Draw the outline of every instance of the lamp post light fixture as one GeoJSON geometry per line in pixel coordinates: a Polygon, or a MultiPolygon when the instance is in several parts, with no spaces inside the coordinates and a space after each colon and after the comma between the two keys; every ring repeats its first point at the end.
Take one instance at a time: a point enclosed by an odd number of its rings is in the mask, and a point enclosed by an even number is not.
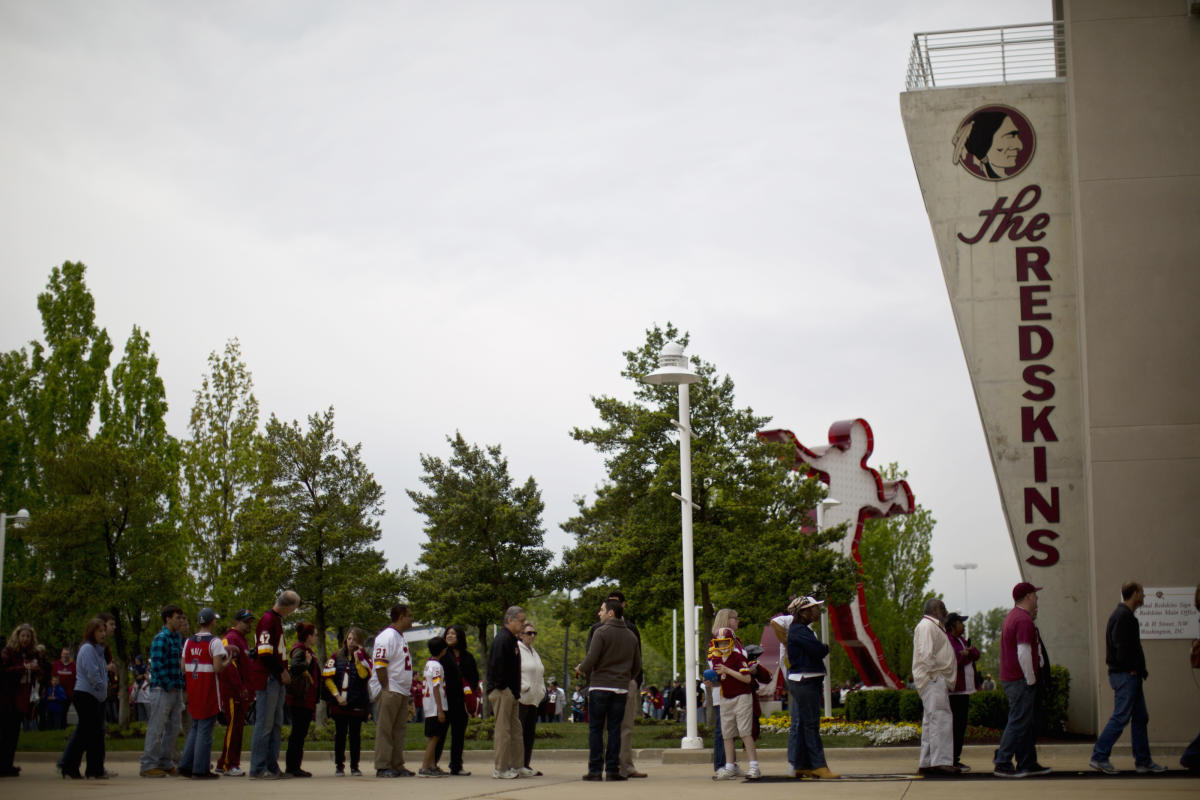
{"type": "Polygon", "coordinates": [[[969,562],[967,563],[957,563],[953,564],[954,569],[963,570],[964,582],[964,594],[963,615],[969,617],[968,598],[968,571],[978,568],[978,564],[969,562]]]}
{"type": "Polygon", "coordinates": [[[10,515],[0,512],[0,609],[2,609],[3,583],[3,577],[7,526],[10,518],[15,528],[20,528],[27,524],[30,519],[30,515],[27,509],[21,508],[16,514],[10,515]]]}
{"type": "MultiPolygon", "coordinates": [[[[832,716],[832,694],[830,664],[830,658],[828,654],[823,659],[827,678],[824,682],[824,714],[827,718],[832,716]]],[[[824,530],[824,512],[826,508],[840,505],[842,501],[827,497],[817,504],[816,510],[818,534],[824,530]]],[[[821,619],[821,640],[827,647],[829,643],[829,606],[827,602],[822,608],[821,619]]]]}
{"type": "Polygon", "coordinates": [[[700,381],[700,376],[690,370],[682,343],[669,342],[663,347],[659,355],[658,368],[642,378],[642,382],[653,385],[678,385],[679,418],[676,425],[680,433],[680,462],[681,480],[679,493],[672,493],[673,497],[680,501],[682,513],[682,555],[685,646],[685,671],[686,733],[681,743],[681,749],[701,749],[704,745],[698,733],[696,694],[697,672],[697,649],[692,638],[696,623],[692,512],[695,505],[692,500],[691,443],[689,384],[700,381]]]}

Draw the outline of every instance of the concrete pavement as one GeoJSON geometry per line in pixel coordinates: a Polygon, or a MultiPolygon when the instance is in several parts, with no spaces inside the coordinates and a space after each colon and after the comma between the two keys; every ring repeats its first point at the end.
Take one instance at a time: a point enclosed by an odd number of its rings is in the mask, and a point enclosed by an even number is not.
{"type": "MultiPolygon", "coordinates": [[[[972,800],[1011,800],[1017,782],[1026,796],[1043,797],[1053,794],[1055,800],[1126,800],[1134,792],[1138,798],[1193,798],[1200,795],[1200,779],[1187,776],[1104,776],[1097,773],[1074,779],[971,779],[967,781],[902,778],[880,780],[850,779],[855,775],[913,775],[919,753],[915,747],[830,749],[827,754],[832,769],[848,777],[840,781],[713,782],[708,751],[640,750],[635,763],[651,777],[616,784],[583,782],[579,779],[586,770],[586,752],[553,750],[535,751],[533,765],[544,773],[543,777],[514,780],[491,779],[491,751],[468,751],[465,755],[470,777],[375,779],[370,769],[366,778],[334,778],[331,752],[307,752],[304,765],[315,777],[272,782],[233,778],[202,782],[175,778],[144,779],[137,776],[137,753],[111,753],[106,764],[119,775],[110,781],[67,781],[58,777],[53,767],[56,754],[17,753],[23,777],[0,781],[5,796],[53,800],[60,798],[170,798],[174,800],[211,800],[215,793],[302,800],[354,794],[355,799],[386,798],[394,800],[398,793],[427,800],[557,800],[566,796],[574,800],[662,800],[682,795],[691,800],[726,800],[740,796],[762,800],[808,795],[847,800],[972,800]]],[[[1040,761],[1060,772],[1087,771],[1088,745],[1050,745],[1039,747],[1040,761]]],[[[766,777],[782,777],[786,772],[786,753],[780,749],[762,752],[762,768],[766,777]]],[[[983,771],[990,761],[991,747],[967,747],[963,760],[983,771]]],[[[1182,746],[1154,746],[1158,761],[1176,770],[1182,746]]],[[[1113,762],[1123,769],[1133,769],[1128,749],[1114,753],[1113,762]]],[[[420,752],[408,753],[408,766],[415,770],[420,764],[420,752]]]]}

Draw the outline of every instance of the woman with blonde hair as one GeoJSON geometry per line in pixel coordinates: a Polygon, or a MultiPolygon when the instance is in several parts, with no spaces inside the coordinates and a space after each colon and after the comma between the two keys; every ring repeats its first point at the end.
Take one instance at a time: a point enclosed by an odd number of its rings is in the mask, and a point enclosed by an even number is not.
{"type": "Polygon", "coordinates": [[[0,777],[18,776],[21,769],[13,765],[22,722],[32,718],[40,693],[49,682],[50,663],[46,656],[44,645],[39,644],[34,627],[22,622],[12,631],[2,652],[2,672],[0,676],[0,777]]]}

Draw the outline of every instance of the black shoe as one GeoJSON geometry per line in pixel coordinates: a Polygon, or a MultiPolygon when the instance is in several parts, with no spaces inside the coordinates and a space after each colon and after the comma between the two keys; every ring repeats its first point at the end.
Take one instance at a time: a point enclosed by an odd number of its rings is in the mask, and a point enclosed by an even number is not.
{"type": "Polygon", "coordinates": [[[179,777],[188,778],[192,777],[193,773],[192,770],[177,769],[176,775],[179,777]]]}
{"type": "Polygon", "coordinates": [[[190,777],[195,780],[210,780],[222,777],[214,772],[204,772],[202,773],[193,773],[190,777]]]}
{"type": "Polygon", "coordinates": [[[628,777],[619,774],[615,774],[609,773],[606,778],[607,781],[627,781],[628,777]]]}
{"type": "Polygon", "coordinates": [[[77,780],[84,779],[84,776],[78,771],[70,771],[64,770],[62,773],[62,777],[65,779],[72,779],[77,780]]]}
{"type": "Polygon", "coordinates": [[[415,775],[414,771],[409,770],[403,767],[396,771],[398,777],[411,777],[415,775]]]}
{"type": "Polygon", "coordinates": [[[450,771],[450,775],[455,776],[468,776],[472,773],[464,769],[452,770],[450,771]]]}
{"type": "Polygon", "coordinates": [[[602,781],[603,777],[602,773],[588,773],[582,776],[582,780],[587,781],[602,781]]]}
{"type": "Polygon", "coordinates": [[[997,777],[1013,778],[1016,777],[1024,777],[1024,773],[1019,773],[1011,763],[995,764],[993,775],[997,777]]]}
{"type": "Polygon", "coordinates": [[[1044,766],[1037,762],[1024,770],[1024,774],[1028,776],[1040,776],[1050,774],[1052,769],[1044,766]]]}
{"type": "Polygon", "coordinates": [[[376,771],[376,778],[394,778],[399,777],[399,773],[394,770],[390,769],[380,769],[376,771]]]}

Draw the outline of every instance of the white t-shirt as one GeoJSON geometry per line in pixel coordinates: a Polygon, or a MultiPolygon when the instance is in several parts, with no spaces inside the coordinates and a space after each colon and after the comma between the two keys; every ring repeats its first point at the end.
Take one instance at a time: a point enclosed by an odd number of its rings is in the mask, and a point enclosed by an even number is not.
{"type": "Polygon", "coordinates": [[[424,669],[424,686],[423,709],[425,717],[436,717],[438,713],[437,701],[434,695],[435,687],[442,692],[442,704],[445,705],[444,669],[438,660],[431,657],[427,662],[424,669]]]}
{"type": "Polygon", "coordinates": [[[372,699],[377,698],[382,690],[376,671],[380,668],[386,668],[389,691],[410,696],[413,676],[411,655],[405,637],[389,625],[376,636],[373,657],[373,669],[369,683],[369,694],[372,699]]]}

